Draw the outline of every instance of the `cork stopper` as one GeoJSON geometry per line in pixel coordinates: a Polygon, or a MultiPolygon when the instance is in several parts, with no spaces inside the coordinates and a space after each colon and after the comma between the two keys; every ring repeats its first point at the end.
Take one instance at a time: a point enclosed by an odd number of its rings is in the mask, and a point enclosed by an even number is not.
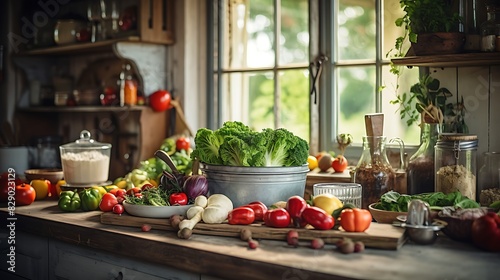
{"type": "Polygon", "coordinates": [[[474,141],[478,139],[477,136],[477,135],[470,134],[450,133],[440,133],[438,139],[440,141],[474,141]]]}

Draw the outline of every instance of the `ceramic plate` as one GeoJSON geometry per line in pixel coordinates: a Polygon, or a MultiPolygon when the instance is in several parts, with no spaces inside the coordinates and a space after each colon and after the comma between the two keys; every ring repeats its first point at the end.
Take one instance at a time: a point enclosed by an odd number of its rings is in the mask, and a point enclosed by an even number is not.
{"type": "Polygon", "coordinates": [[[174,206],[163,206],[141,205],[137,205],[128,203],[124,200],[123,204],[125,211],[129,214],[135,216],[153,218],[170,218],[173,214],[185,215],[188,209],[194,205],[174,206]]]}

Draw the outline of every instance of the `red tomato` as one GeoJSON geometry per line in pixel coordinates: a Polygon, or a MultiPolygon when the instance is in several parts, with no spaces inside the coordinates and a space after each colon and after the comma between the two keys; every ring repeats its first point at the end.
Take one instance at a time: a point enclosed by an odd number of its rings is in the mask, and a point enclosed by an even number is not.
{"type": "Polygon", "coordinates": [[[187,195],[184,193],[180,192],[178,193],[172,193],[169,198],[169,201],[170,205],[187,205],[188,201],[187,195]]]}
{"type": "Polygon", "coordinates": [[[343,229],[348,232],[363,232],[368,229],[371,224],[372,220],[372,215],[368,210],[364,209],[355,208],[353,209],[346,209],[342,210],[340,217],[340,223],[343,229]]]}
{"type": "Polygon", "coordinates": [[[500,252],[500,216],[493,212],[490,212],[485,215],[475,220],[472,225],[471,232],[473,243],[477,246],[485,250],[493,252],[500,252]]]}
{"type": "Polygon", "coordinates": [[[253,202],[244,206],[247,207],[251,208],[254,212],[255,217],[255,221],[264,221],[264,216],[267,211],[267,206],[264,204],[260,202],[256,203],[253,202]]]}
{"type": "Polygon", "coordinates": [[[264,221],[266,225],[272,227],[281,228],[288,227],[290,224],[291,219],[289,214],[285,209],[281,208],[276,208],[278,209],[272,209],[268,210],[264,216],[264,221]]]}
{"type": "Polygon", "coordinates": [[[31,204],[35,201],[36,196],[36,192],[34,188],[30,185],[25,183],[20,184],[22,185],[17,185],[15,189],[15,202],[16,206],[30,205],[31,204]]]}
{"type": "Polygon", "coordinates": [[[255,220],[255,213],[252,208],[244,206],[239,207],[235,208],[228,214],[228,223],[234,225],[247,225],[252,224],[255,220]]]}
{"type": "Polygon", "coordinates": [[[348,162],[346,158],[342,155],[338,155],[338,156],[334,158],[331,165],[335,172],[344,172],[346,169],[348,165],[348,162]]]}
{"type": "Polygon", "coordinates": [[[307,206],[307,202],[300,196],[296,195],[289,198],[286,205],[286,209],[292,219],[295,226],[300,226],[302,218],[302,213],[307,206]]]}
{"type": "Polygon", "coordinates": [[[108,212],[112,211],[113,207],[118,203],[117,197],[111,193],[108,193],[104,194],[100,201],[99,206],[100,210],[104,212],[108,212]]]}
{"type": "Polygon", "coordinates": [[[171,95],[169,91],[165,90],[159,90],[152,93],[149,97],[149,104],[152,108],[154,110],[160,112],[164,111],[171,108],[171,95]]]}
{"type": "Polygon", "coordinates": [[[326,230],[333,228],[334,224],[335,224],[335,220],[332,216],[322,209],[318,207],[314,206],[310,206],[312,207],[306,207],[302,213],[302,219],[309,224],[315,228],[315,229],[326,230]]]}
{"type": "Polygon", "coordinates": [[[190,147],[190,142],[189,138],[183,137],[179,137],[176,141],[176,148],[178,151],[183,150],[184,150],[188,151],[190,147]]]}
{"type": "Polygon", "coordinates": [[[122,204],[118,204],[114,205],[112,209],[113,213],[121,215],[124,211],[124,208],[122,204]]]}
{"type": "Polygon", "coordinates": [[[8,202],[8,194],[10,190],[12,194],[13,194],[17,185],[22,185],[23,181],[13,173],[5,172],[4,172],[0,174],[0,202],[8,202]]]}

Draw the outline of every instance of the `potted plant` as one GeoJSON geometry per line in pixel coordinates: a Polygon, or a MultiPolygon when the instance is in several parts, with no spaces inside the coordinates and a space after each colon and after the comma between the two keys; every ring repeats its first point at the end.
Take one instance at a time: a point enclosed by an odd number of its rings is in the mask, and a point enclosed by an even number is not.
{"type": "Polygon", "coordinates": [[[400,117],[407,120],[407,125],[410,126],[420,120],[426,123],[443,123],[444,117],[443,111],[444,112],[446,105],[446,99],[452,95],[448,89],[440,86],[440,81],[428,75],[425,75],[421,77],[419,82],[410,87],[410,93],[405,92],[396,96],[396,99],[391,101],[392,104],[400,104],[400,117]]]}
{"type": "Polygon", "coordinates": [[[405,13],[402,17],[397,19],[395,23],[397,27],[403,27],[405,31],[404,34],[396,39],[395,48],[397,52],[396,56],[400,57],[404,56],[402,48],[407,39],[411,42],[412,50],[415,55],[423,55],[459,53],[462,49],[465,41],[465,35],[457,30],[461,21],[461,17],[453,9],[455,0],[400,0],[400,4],[405,13]]]}

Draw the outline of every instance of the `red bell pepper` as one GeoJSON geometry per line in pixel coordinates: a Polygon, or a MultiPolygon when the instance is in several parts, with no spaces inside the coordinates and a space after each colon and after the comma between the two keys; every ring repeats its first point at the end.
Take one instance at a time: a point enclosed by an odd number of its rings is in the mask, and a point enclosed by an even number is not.
{"type": "Polygon", "coordinates": [[[352,209],[346,209],[342,210],[340,217],[340,224],[345,231],[350,232],[363,232],[368,229],[371,224],[372,220],[372,216],[370,212],[365,209],[354,208],[352,209]]]}
{"type": "Polygon", "coordinates": [[[314,206],[309,206],[311,207],[306,207],[302,213],[302,219],[307,223],[314,227],[315,229],[326,230],[331,229],[335,225],[335,221],[333,217],[321,208],[314,206]]]}
{"type": "Polygon", "coordinates": [[[266,205],[262,203],[253,202],[244,206],[247,207],[251,208],[254,212],[255,216],[255,221],[264,221],[264,216],[267,211],[268,210],[266,205]]]}
{"type": "Polygon", "coordinates": [[[299,196],[292,196],[287,200],[286,209],[290,215],[291,218],[293,222],[295,227],[300,227],[302,223],[302,214],[304,210],[308,205],[305,199],[299,196]]]}
{"type": "Polygon", "coordinates": [[[473,243],[477,246],[485,250],[493,252],[500,252],[500,216],[494,212],[490,212],[485,215],[473,221],[471,232],[473,243]]]}
{"type": "Polygon", "coordinates": [[[289,214],[285,209],[281,208],[276,208],[278,209],[272,209],[268,210],[264,216],[264,221],[266,225],[272,227],[281,228],[288,227],[290,224],[291,219],[289,214]]]}
{"type": "Polygon", "coordinates": [[[247,225],[252,224],[255,220],[255,214],[253,209],[245,206],[241,206],[241,207],[234,208],[228,215],[228,223],[234,225],[247,225]]]}

